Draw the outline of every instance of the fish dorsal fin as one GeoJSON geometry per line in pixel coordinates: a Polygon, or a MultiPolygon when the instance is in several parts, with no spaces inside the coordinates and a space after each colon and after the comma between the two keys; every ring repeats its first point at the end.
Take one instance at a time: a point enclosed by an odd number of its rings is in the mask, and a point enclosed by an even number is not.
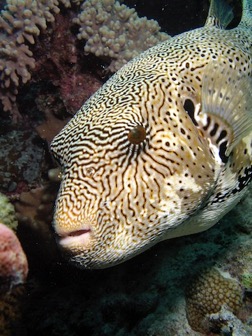
{"type": "MultiPolygon", "coordinates": [[[[241,75],[236,68],[233,68],[224,61],[219,60],[211,62],[207,65],[204,71],[202,81],[202,111],[200,114],[204,115],[211,119],[211,116],[215,121],[215,125],[219,123],[223,129],[227,134],[227,138],[225,151],[225,155],[229,156],[234,146],[252,130],[252,78],[246,75],[241,75]]],[[[204,126],[203,124],[203,128],[206,127],[206,121],[204,126]]]]}
{"type": "Polygon", "coordinates": [[[226,28],[227,25],[232,21],[233,17],[233,12],[230,6],[223,0],[211,0],[208,16],[206,21],[205,26],[213,26],[221,28],[226,28]]]}
{"type": "Polygon", "coordinates": [[[252,26],[252,0],[243,0],[242,3],[242,8],[243,8],[242,12],[242,16],[241,21],[239,25],[239,27],[243,27],[250,28],[251,30],[252,26]]]}

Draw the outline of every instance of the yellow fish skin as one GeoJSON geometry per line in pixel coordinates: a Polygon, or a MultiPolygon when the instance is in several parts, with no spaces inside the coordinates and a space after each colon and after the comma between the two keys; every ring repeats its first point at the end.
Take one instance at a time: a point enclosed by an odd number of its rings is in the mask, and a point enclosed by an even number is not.
{"type": "Polygon", "coordinates": [[[54,226],[60,247],[70,262],[81,268],[103,268],[115,265],[135,256],[162,240],[195,233],[208,229],[238,203],[245,193],[251,180],[252,168],[252,77],[252,0],[244,0],[242,18],[238,27],[230,30],[225,29],[232,15],[223,2],[217,0],[211,2],[208,18],[205,26],[174,37],[148,50],[124,66],[99,90],[89,99],[66,126],[54,139],[51,145],[51,151],[62,167],[62,181],[55,207],[54,226]]]}

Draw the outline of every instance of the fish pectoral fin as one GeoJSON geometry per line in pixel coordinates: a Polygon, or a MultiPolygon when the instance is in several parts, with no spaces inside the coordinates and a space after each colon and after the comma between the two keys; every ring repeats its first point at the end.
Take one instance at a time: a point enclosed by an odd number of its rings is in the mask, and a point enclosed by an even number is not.
{"type": "Polygon", "coordinates": [[[232,8],[227,4],[225,0],[211,0],[208,16],[206,21],[205,26],[213,26],[222,28],[226,28],[226,27],[232,20],[234,16],[233,13],[232,8]]]}
{"type": "Polygon", "coordinates": [[[242,0],[242,15],[240,23],[238,27],[251,29],[252,25],[252,0],[242,0]]]}
{"type": "Polygon", "coordinates": [[[216,120],[220,120],[221,125],[226,125],[228,133],[228,142],[226,148],[226,155],[228,156],[236,144],[252,130],[252,77],[241,75],[237,69],[228,64],[224,61],[219,59],[219,60],[211,62],[207,65],[204,71],[202,81],[202,114],[206,114],[210,118],[212,117],[216,120]]]}

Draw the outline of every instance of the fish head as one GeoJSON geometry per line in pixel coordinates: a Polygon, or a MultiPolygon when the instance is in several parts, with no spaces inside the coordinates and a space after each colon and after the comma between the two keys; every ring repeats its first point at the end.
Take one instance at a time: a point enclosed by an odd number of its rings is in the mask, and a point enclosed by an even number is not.
{"type": "Polygon", "coordinates": [[[158,75],[146,71],[141,75],[136,75],[137,65],[129,65],[120,70],[88,101],[52,142],[51,147],[52,153],[61,164],[63,172],[61,185],[56,203],[54,219],[54,227],[58,236],[59,244],[72,263],[81,268],[105,268],[122,262],[136,255],[162,240],[171,232],[202,206],[212,189],[215,181],[214,159],[209,149],[208,142],[201,134],[188,110],[188,105],[195,112],[199,107],[200,96],[193,95],[171,79],[166,73],[158,75]]]}

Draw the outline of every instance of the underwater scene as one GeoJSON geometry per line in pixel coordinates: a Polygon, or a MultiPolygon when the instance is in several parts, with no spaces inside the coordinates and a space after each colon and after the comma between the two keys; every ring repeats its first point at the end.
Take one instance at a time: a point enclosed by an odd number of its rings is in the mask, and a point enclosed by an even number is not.
{"type": "Polygon", "coordinates": [[[0,0],[0,336],[252,336],[252,148],[252,0],[124,0],[0,0]]]}

